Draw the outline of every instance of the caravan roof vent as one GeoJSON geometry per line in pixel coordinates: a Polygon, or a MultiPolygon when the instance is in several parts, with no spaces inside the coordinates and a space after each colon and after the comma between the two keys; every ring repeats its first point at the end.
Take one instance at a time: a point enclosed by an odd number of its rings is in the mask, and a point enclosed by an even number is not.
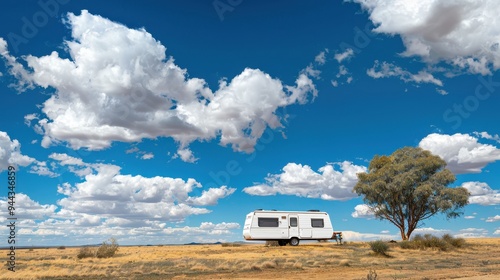
{"type": "Polygon", "coordinates": [[[308,212],[320,212],[320,210],[312,209],[313,210],[308,210],[308,212]]]}

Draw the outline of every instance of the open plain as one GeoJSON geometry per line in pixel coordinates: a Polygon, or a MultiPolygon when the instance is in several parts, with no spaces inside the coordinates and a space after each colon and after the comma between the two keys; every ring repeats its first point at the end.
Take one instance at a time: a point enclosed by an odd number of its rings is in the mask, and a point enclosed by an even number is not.
{"type": "MultiPolygon", "coordinates": [[[[316,243],[302,244],[296,247],[267,247],[262,244],[243,245],[239,244],[159,246],[121,246],[114,257],[105,259],[91,258],[77,259],[79,248],[20,249],[16,253],[16,272],[10,272],[4,264],[0,279],[319,279],[500,279],[500,239],[489,239],[468,239],[465,247],[446,251],[401,249],[397,244],[391,243],[387,256],[375,255],[366,242],[348,242],[342,245],[331,243],[316,243]]],[[[0,255],[5,256],[3,249],[0,255]]]]}

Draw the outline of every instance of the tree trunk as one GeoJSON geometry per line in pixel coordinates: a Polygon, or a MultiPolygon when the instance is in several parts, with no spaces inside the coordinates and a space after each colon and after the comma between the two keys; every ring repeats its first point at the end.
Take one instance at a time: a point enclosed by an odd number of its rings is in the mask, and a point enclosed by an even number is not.
{"type": "Polygon", "coordinates": [[[403,241],[408,240],[409,238],[409,236],[405,233],[404,229],[400,229],[401,236],[403,241]]]}

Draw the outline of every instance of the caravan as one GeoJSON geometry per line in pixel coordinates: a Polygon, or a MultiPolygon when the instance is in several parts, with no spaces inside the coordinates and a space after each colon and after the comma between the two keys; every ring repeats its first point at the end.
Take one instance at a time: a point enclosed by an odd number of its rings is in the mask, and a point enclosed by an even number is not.
{"type": "Polygon", "coordinates": [[[261,240],[270,241],[268,240],[278,241],[280,246],[284,246],[289,243],[293,246],[297,246],[301,240],[324,240],[333,239],[341,241],[342,236],[340,232],[334,232],[328,213],[317,210],[301,211],[290,211],[262,210],[260,209],[247,214],[243,231],[243,235],[246,240],[261,240]]]}

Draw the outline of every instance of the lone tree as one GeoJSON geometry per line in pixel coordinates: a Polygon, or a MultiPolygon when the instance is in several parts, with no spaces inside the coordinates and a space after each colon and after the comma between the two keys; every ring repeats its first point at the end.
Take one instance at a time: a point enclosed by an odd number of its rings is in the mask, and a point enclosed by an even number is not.
{"type": "Polygon", "coordinates": [[[375,156],[370,163],[367,173],[357,173],[359,179],[352,192],[363,195],[363,199],[377,218],[388,220],[399,228],[403,240],[408,240],[413,231],[419,226],[422,220],[429,218],[438,213],[444,213],[449,218],[455,218],[461,215],[460,209],[467,205],[470,193],[463,187],[453,188],[446,187],[456,179],[453,173],[445,168],[446,164],[444,160],[428,151],[419,148],[405,147],[396,151],[389,156],[375,156]]]}

